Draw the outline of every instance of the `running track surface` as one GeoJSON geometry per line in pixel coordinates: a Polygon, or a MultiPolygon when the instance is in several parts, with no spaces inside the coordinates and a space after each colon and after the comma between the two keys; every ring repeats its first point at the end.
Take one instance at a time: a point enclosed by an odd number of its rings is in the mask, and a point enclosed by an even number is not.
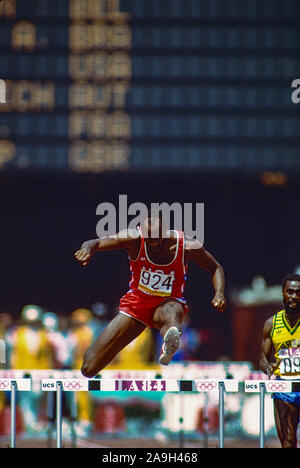
{"type": "MultiPolygon", "coordinates": [[[[144,439],[140,440],[134,439],[118,439],[114,438],[110,439],[79,439],[77,441],[77,448],[139,448],[179,448],[179,441],[170,441],[162,442],[150,439],[148,440],[144,439]]],[[[259,443],[258,439],[248,439],[242,440],[225,438],[224,445],[225,448],[259,448],[259,443]]],[[[21,438],[16,440],[16,448],[48,448],[48,440],[23,439],[21,438]]],[[[186,448],[204,448],[204,440],[194,441],[185,440],[183,447],[186,448]]],[[[280,442],[275,438],[265,440],[265,448],[280,448],[280,442]]],[[[218,448],[218,439],[209,438],[208,443],[208,448],[218,448]]],[[[0,443],[0,448],[7,448],[9,443],[9,438],[1,438],[0,443]]],[[[71,442],[66,439],[63,443],[64,448],[71,448],[71,442]]],[[[55,448],[56,442],[54,438],[52,441],[52,448],[55,448]]]]}

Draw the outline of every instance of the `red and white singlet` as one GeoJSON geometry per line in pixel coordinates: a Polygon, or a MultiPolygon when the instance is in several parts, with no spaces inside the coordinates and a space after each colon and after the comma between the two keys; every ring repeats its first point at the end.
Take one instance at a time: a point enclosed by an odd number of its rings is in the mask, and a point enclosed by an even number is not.
{"type": "Polygon", "coordinates": [[[174,231],[177,237],[176,251],[173,259],[170,263],[163,265],[156,264],[150,260],[147,251],[147,247],[141,229],[138,227],[140,233],[141,241],[139,253],[135,260],[129,259],[130,263],[131,279],[129,285],[129,290],[121,299],[119,308],[120,312],[133,317],[150,327],[154,327],[152,316],[157,307],[168,300],[173,299],[178,301],[182,304],[185,314],[188,308],[183,294],[187,275],[187,266],[184,262],[184,233],[181,231],[174,231]]]}

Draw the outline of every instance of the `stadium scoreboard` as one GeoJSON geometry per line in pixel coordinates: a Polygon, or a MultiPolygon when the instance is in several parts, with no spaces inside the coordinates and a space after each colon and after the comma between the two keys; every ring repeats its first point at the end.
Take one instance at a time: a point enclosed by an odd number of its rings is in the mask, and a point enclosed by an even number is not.
{"type": "Polygon", "coordinates": [[[84,172],[164,170],[195,171],[241,171],[273,169],[286,170],[300,168],[298,117],[300,106],[292,102],[291,82],[300,76],[299,47],[300,16],[298,0],[287,1],[282,11],[282,3],[275,0],[243,2],[238,0],[112,0],[1,0],[0,8],[0,171],[67,171],[84,172]]]}

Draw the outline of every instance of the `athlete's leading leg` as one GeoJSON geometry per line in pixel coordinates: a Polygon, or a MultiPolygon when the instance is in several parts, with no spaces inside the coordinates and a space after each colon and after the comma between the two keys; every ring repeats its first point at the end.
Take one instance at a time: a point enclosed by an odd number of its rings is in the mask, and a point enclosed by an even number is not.
{"type": "Polygon", "coordinates": [[[160,329],[160,332],[164,340],[162,351],[159,361],[162,364],[166,365],[168,364],[179,347],[182,328],[182,323],[184,316],[184,310],[182,305],[177,300],[171,300],[164,303],[157,308],[154,313],[153,318],[156,327],[160,329]]]}
{"type": "Polygon", "coordinates": [[[91,346],[86,350],[81,370],[82,374],[87,377],[93,377],[101,370],[108,365],[117,354],[134,339],[141,334],[145,327],[142,323],[126,315],[119,313],[105,328],[91,346]]]}
{"type": "Polygon", "coordinates": [[[274,410],[276,427],[278,436],[280,440],[282,448],[297,448],[297,429],[299,421],[299,409],[295,406],[288,403],[280,399],[274,399],[274,410]]]}

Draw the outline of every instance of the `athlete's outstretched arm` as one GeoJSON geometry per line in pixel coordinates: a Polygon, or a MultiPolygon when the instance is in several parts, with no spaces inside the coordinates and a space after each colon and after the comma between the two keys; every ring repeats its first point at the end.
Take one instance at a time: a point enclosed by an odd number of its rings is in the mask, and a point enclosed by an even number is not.
{"type": "Polygon", "coordinates": [[[261,351],[259,365],[260,369],[266,374],[270,377],[276,369],[280,363],[271,362],[271,358],[273,349],[273,346],[271,337],[271,333],[273,325],[273,317],[270,317],[265,323],[263,329],[263,339],[261,345],[261,351]]]}
{"type": "Polygon", "coordinates": [[[79,250],[74,253],[74,257],[84,266],[88,264],[94,254],[97,252],[113,250],[122,249],[126,249],[130,255],[130,253],[134,242],[136,242],[139,237],[138,231],[134,230],[125,230],[113,235],[107,236],[102,238],[98,238],[90,240],[83,242],[79,250]]]}
{"type": "Polygon", "coordinates": [[[227,304],[225,296],[225,275],[224,270],[222,266],[203,246],[200,242],[194,239],[186,239],[185,254],[185,261],[193,261],[199,266],[210,273],[212,282],[214,289],[215,293],[214,297],[212,301],[212,305],[221,313],[222,313],[226,310],[227,304]]]}

